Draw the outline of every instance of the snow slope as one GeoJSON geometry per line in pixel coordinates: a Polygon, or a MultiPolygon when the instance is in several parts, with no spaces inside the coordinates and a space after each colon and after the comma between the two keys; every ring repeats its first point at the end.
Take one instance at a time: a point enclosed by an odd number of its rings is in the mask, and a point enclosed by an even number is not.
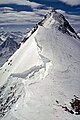
{"type": "Polygon", "coordinates": [[[69,24],[68,23],[66,27],[64,24],[65,20],[61,14],[56,12],[57,11],[51,11],[49,14],[44,17],[42,21],[38,23],[38,25],[36,29],[29,37],[13,55],[0,69],[0,99],[1,103],[0,108],[0,119],[3,120],[80,120],[80,116],[73,114],[70,113],[64,110],[64,107],[61,107],[66,105],[70,110],[72,109],[69,103],[74,96],[75,95],[79,97],[80,97],[80,42],[74,30],[70,28],[69,24]]]}

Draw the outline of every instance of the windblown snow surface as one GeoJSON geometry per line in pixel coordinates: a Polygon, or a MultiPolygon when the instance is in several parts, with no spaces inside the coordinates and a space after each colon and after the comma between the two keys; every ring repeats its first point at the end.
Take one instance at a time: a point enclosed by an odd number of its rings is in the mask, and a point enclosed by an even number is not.
{"type": "Polygon", "coordinates": [[[46,20],[42,21],[43,25],[38,25],[36,30],[35,31],[20,47],[10,58],[0,69],[0,120],[80,120],[80,116],[75,114],[71,114],[70,112],[64,110],[64,107],[60,107],[65,105],[68,109],[72,110],[70,103],[71,99],[76,95],[76,96],[80,97],[80,42],[78,38],[74,37],[73,33],[69,32],[62,32],[65,30],[58,28],[64,23],[64,19],[61,16],[61,14],[53,11],[53,12],[49,13],[45,19],[46,20]]]}

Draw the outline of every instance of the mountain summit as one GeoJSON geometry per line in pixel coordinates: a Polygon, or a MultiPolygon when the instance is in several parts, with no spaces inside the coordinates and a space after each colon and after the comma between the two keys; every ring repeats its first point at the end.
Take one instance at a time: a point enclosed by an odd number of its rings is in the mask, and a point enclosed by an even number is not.
{"type": "Polygon", "coordinates": [[[48,14],[47,13],[39,23],[38,21],[38,25],[37,23],[35,27],[34,25],[34,27],[29,33],[26,39],[26,37],[25,37],[22,42],[25,42],[29,37],[30,36],[37,30],[38,26],[50,27],[48,28],[52,27],[51,28],[57,27],[58,29],[59,30],[63,32],[61,33],[66,33],[76,38],[80,39],[76,32],[75,31],[71,26],[69,23],[61,13],[59,13],[53,9],[54,10],[51,10],[48,14]]]}
{"type": "Polygon", "coordinates": [[[65,119],[72,120],[79,120],[80,108],[79,103],[80,105],[80,100],[78,100],[80,96],[80,42],[77,35],[75,31],[70,25],[63,15],[59,13],[54,10],[53,10],[47,14],[29,33],[24,39],[23,42],[20,47],[10,58],[0,69],[0,99],[1,103],[0,108],[0,119],[7,120],[67,120],[65,119]],[[76,103],[77,100],[77,105],[76,103]]]}

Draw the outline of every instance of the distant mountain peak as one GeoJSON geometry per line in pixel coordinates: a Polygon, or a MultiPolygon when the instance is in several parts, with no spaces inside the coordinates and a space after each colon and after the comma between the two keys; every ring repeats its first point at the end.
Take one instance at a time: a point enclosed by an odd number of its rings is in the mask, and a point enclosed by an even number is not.
{"type": "Polygon", "coordinates": [[[9,58],[19,47],[18,43],[17,42],[13,40],[14,39],[8,36],[4,42],[0,45],[0,57],[2,57],[9,58]]]}
{"type": "Polygon", "coordinates": [[[6,40],[7,41],[3,41],[5,42],[1,45],[2,48],[7,47],[5,48],[10,47],[14,47],[14,46],[18,48],[18,43],[17,42],[13,40],[14,39],[8,36],[6,40]]]}

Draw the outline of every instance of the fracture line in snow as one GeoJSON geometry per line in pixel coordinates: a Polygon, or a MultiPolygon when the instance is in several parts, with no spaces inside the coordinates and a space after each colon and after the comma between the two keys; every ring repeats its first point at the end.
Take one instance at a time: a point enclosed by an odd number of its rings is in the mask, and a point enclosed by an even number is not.
{"type": "Polygon", "coordinates": [[[45,73],[47,69],[48,68],[50,67],[46,64],[49,63],[47,64],[51,65],[51,61],[47,58],[45,56],[41,55],[42,49],[42,48],[39,44],[36,38],[35,39],[38,49],[38,53],[41,59],[43,64],[42,64],[38,66],[36,66],[36,65],[32,67],[28,70],[23,72],[24,73],[18,73],[12,74],[9,76],[16,77],[24,79],[33,77],[35,74],[36,72],[37,74],[40,70],[44,69],[45,73]]]}

